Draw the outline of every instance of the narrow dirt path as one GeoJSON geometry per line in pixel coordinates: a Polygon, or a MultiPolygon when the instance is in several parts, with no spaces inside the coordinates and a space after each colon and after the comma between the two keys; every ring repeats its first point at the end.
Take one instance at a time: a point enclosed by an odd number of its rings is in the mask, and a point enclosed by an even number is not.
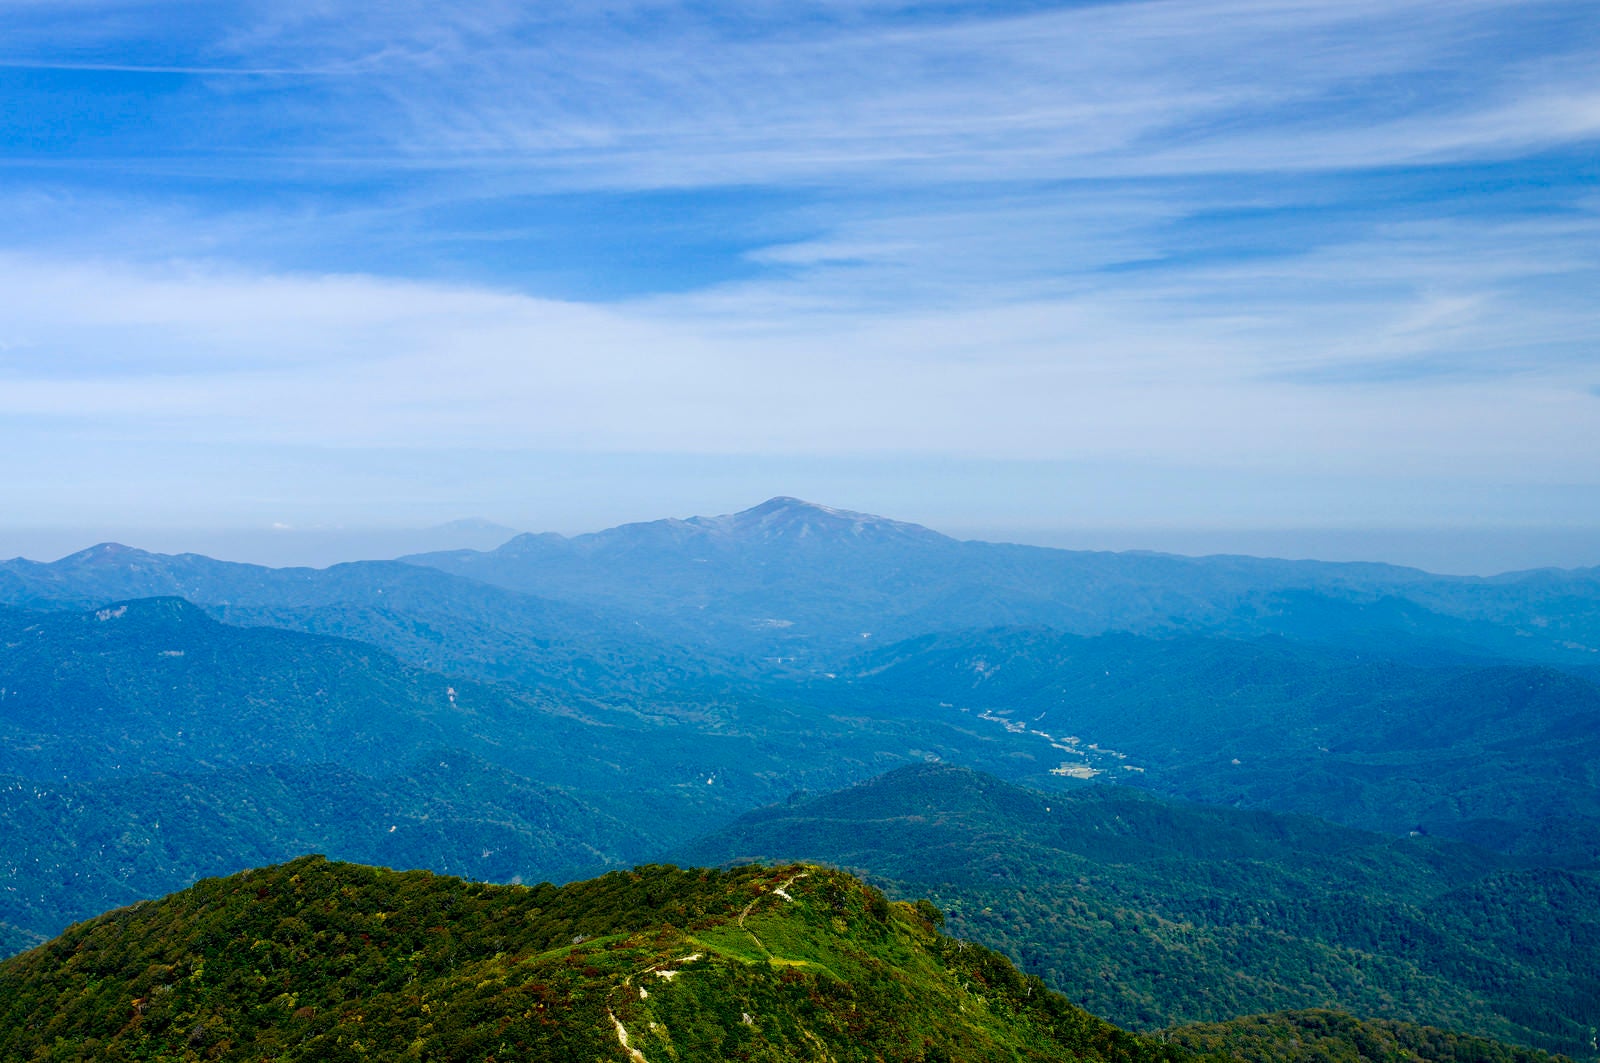
{"type": "Polygon", "coordinates": [[[801,878],[807,877],[807,872],[800,872],[792,876],[768,893],[760,895],[750,901],[741,912],[737,921],[737,926],[751,937],[760,949],[767,954],[770,959],[773,955],[757,935],[745,925],[746,919],[758,902],[764,898],[776,895],[781,897],[790,903],[794,903],[794,898],[786,892],[788,887],[801,878]]]}
{"type": "Polygon", "coordinates": [[[614,1013],[608,1010],[607,1014],[614,1026],[617,1037],[621,1045],[628,1054],[633,1063],[649,1063],[641,1052],[630,1045],[628,1033],[614,1013]]]}

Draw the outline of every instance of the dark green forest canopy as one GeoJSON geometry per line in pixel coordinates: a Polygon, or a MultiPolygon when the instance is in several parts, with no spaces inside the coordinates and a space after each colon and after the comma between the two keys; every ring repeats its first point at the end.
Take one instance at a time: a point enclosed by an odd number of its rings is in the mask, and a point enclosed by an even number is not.
{"type": "MultiPolygon", "coordinates": [[[[1350,826],[1398,835],[1418,830],[1562,866],[1600,861],[1600,687],[1582,677],[1549,667],[1484,661],[1405,660],[1393,652],[1359,652],[1279,639],[1245,640],[1187,635],[1152,639],[1123,634],[1086,638],[1041,628],[998,628],[925,636],[870,652],[857,660],[832,696],[847,704],[895,703],[908,713],[964,712],[973,724],[1032,738],[1037,756],[1068,769],[1090,768],[1142,788],[1217,805],[1305,813],[1350,826]]],[[[1041,785],[1045,773],[1036,770],[1028,785],[1041,785]]],[[[1022,771],[994,772],[1019,781],[1022,771]]]]}
{"type": "Polygon", "coordinates": [[[490,1057],[546,1060],[623,1058],[621,1036],[648,1058],[840,1059],[1046,1060],[1068,1058],[1130,1061],[1176,1059],[1177,1051],[1134,1037],[1080,1011],[988,950],[939,937],[923,915],[840,873],[800,866],[711,871],[649,866],[563,887],[492,886],[421,872],[398,873],[312,858],[209,881],[169,898],[108,913],[0,966],[0,1059],[453,1059],[490,1057]]]}
{"type": "Polygon", "coordinates": [[[1166,1041],[1209,1056],[1225,1056],[1266,1063],[1299,1063],[1312,1060],[1322,1063],[1408,1063],[1419,1060],[1441,1063],[1516,1063],[1541,1058],[1539,1054],[1482,1038],[1462,1035],[1435,1028],[1383,1020],[1360,1021],[1347,1014],[1319,1009],[1247,1017],[1224,1023],[1189,1026],[1166,1032],[1166,1041]]]}
{"type": "Polygon", "coordinates": [[[42,936],[0,921],[0,956],[9,956],[43,943],[42,936]]]}
{"type": "Polygon", "coordinates": [[[1600,1023],[1600,875],[1592,871],[1521,866],[1507,857],[1427,838],[1397,839],[1341,827],[1313,818],[1162,801],[1124,787],[1085,785],[1067,793],[1041,793],[951,765],[907,767],[843,791],[760,810],[674,854],[683,862],[717,864],[751,859],[820,861],[856,870],[898,897],[931,899],[945,910],[950,931],[999,949],[1086,1009],[1137,1030],[1285,1009],[1331,1007],[1366,1016],[1425,1023],[1577,1055],[1590,1055],[1591,1028],[1600,1023]]]}
{"type": "Polygon", "coordinates": [[[1333,1012],[1270,1016],[1146,1037],[1131,1035],[1082,1011],[986,949],[938,934],[939,912],[930,905],[893,903],[849,875],[809,865],[706,870],[650,865],[566,886],[494,886],[420,872],[404,873],[310,858],[200,883],[179,894],[108,913],[0,966],[0,1058],[44,1060],[627,1060],[1052,1061],[1154,1063],[1346,1060],[1442,1063],[1544,1063],[1558,1057],[1404,1024],[1366,1023],[1333,1012]]]}

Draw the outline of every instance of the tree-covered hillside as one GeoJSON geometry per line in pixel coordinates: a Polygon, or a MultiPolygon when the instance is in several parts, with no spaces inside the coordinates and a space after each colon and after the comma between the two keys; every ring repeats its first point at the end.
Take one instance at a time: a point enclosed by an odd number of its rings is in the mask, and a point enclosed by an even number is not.
{"type": "Polygon", "coordinates": [[[43,943],[44,936],[28,931],[4,922],[0,922],[0,958],[16,954],[43,943]]]}
{"type": "Polygon", "coordinates": [[[1007,628],[924,636],[862,655],[841,677],[840,702],[859,704],[891,700],[927,715],[964,711],[983,725],[1034,738],[1034,752],[1063,771],[1095,770],[1158,792],[1209,803],[1307,813],[1352,826],[1398,834],[1418,830],[1554,863],[1585,864],[1600,859],[1600,687],[1568,672],[1526,664],[1459,662],[1423,664],[1278,640],[1249,641],[1191,636],[1156,639],[1114,635],[1086,638],[1038,628],[1007,628]]]}
{"type": "MultiPolygon", "coordinates": [[[[458,751],[418,758],[403,775],[378,779],[332,765],[239,767],[194,774],[148,773],[117,779],[55,784],[0,776],[0,819],[9,841],[0,860],[0,918],[45,937],[94,913],[186,887],[202,877],[226,874],[316,851],[388,867],[423,868],[494,881],[566,880],[637,862],[656,848],[654,839],[564,791],[539,785],[458,751]]],[[[0,937],[0,957],[37,941],[0,937]]]]}
{"type": "MultiPolygon", "coordinates": [[[[465,747],[519,709],[500,691],[458,688],[439,675],[407,667],[366,644],[271,629],[247,629],[224,625],[181,598],[157,598],[116,603],[82,613],[0,610],[0,736],[0,771],[32,778],[82,780],[156,770],[181,771],[264,763],[337,764],[368,772],[392,771],[404,766],[420,742],[432,747],[465,747]]],[[[535,706],[529,704],[521,714],[532,725],[535,706]]]]}
{"type": "Polygon", "coordinates": [[[1164,802],[1122,787],[1086,785],[1066,793],[1028,791],[966,769],[931,765],[904,769],[844,791],[752,813],[673,856],[709,864],[743,860],[818,860],[858,870],[899,896],[930,898],[946,911],[951,930],[1001,950],[1077,1003],[1116,1022],[1143,1029],[1285,1009],[1336,1008],[1365,1016],[1415,1021],[1585,1056],[1600,1013],[1600,873],[1523,867],[1489,853],[1424,838],[1396,839],[1341,828],[1317,819],[1164,802]]]}
{"type": "Polygon", "coordinates": [[[1163,1032],[1163,1041],[1213,1057],[1220,1056],[1265,1063],[1413,1063],[1420,1061],[1467,1063],[1508,1063],[1535,1058],[1540,1054],[1489,1040],[1431,1027],[1386,1020],[1362,1020],[1323,1008],[1247,1017],[1222,1023],[1187,1026],[1163,1032]]]}
{"type": "Polygon", "coordinates": [[[233,624],[277,627],[368,642],[415,666],[567,692],[637,694],[701,677],[715,668],[704,646],[691,653],[656,640],[629,615],[605,616],[585,607],[509,591],[425,567],[382,561],[349,562],[322,569],[269,567],[221,561],[195,554],[162,555],[114,544],[101,544],[47,564],[21,560],[0,562],[0,601],[18,607],[79,611],[134,599],[178,596],[233,624]]]}
{"type": "Polygon", "coordinates": [[[1128,1034],[1074,1006],[984,948],[941,935],[939,911],[927,903],[893,903],[849,875],[814,866],[749,867],[723,872],[650,865],[562,887],[491,886],[423,872],[400,873],[310,858],[203,882],[179,894],[108,913],[0,966],[0,1059],[196,1061],[524,1060],[539,1063],[610,1059],[623,1063],[825,1060],[835,1063],[1010,1063],[1073,1060],[1082,1063],[1556,1063],[1543,1053],[1402,1023],[1372,1023],[1329,1012],[1270,1015],[1143,1036],[1128,1034]]]}
{"type": "Polygon", "coordinates": [[[274,1059],[340,1063],[362,1059],[689,1060],[1154,1060],[1178,1058],[1179,1051],[1131,1036],[1075,1008],[991,952],[939,936],[922,913],[837,872],[802,866],[722,872],[646,867],[564,887],[488,886],[420,872],[398,873],[307,858],[287,864],[205,882],[166,899],[108,913],[0,966],[0,1058],[41,1060],[274,1059]]]}

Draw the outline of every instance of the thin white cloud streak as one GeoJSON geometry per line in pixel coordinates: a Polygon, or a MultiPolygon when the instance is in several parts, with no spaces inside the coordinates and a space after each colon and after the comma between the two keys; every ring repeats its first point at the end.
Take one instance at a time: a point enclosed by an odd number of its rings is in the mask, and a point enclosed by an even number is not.
{"type": "Polygon", "coordinates": [[[318,101],[347,124],[341,147],[443,168],[507,165],[557,184],[663,187],[882,177],[892,180],[1001,180],[1385,166],[1415,162],[1501,158],[1600,135],[1595,54],[1572,34],[1554,55],[1550,39],[1522,40],[1525,28],[1552,11],[1582,21],[1582,8],[1571,4],[1277,3],[1189,4],[1148,1],[925,27],[865,23],[798,36],[792,31],[734,39],[711,22],[692,22],[673,35],[559,24],[545,37],[504,5],[468,19],[458,7],[406,22],[355,17],[339,5],[319,5],[324,17],[266,31],[239,45],[238,59],[322,63],[372,58],[374,75],[356,92],[318,101]]]}
{"type": "MultiPolygon", "coordinates": [[[[322,162],[348,171],[378,165],[515,174],[528,187],[658,188],[839,181],[1002,181],[1358,168],[1505,158],[1600,137],[1600,58],[1594,46],[1600,14],[1574,0],[1426,2],[1187,2],[1144,0],[1011,16],[965,17],[924,24],[849,5],[801,5],[785,13],[664,3],[609,5],[600,12],[506,3],[372,5],[328,2],[243,5],[229,19],[211,18],[180,57],[167,48],[150,66],[164,68],[336,71],[353,76],[311,81],[289,94],[274,80],[219,92],[209,104],[235,113],[241,130],[254,112],[295,133],[263,156],[258,145],[196,138],[184,153],[226,159],[232,151],[297,167],[322,162]]],[[[106,58],[60,53],[24,32],[17,39],[42,54],[11,54],[15,61],[68,63],[106,58]]],[[[113,23],[128,32],[129,8],[112,4],[113,23]]],[[[102,50],[110,31],[77,30],[102,50]]]]}
{"type": "MultiPolygon", "coordinates": [[[[1311,274],[1278,279],[1287,290],[1201,314],[1136,286],[1005,306],[770,320],[759,297],[741,315],[736,292],[714,305],[694,299],[602,308],[501,293],[350,277],[253,276],[192,269],[152,277],[137,268],[0,260],[6,350],[0,353],[0,413],[23,433],[36,424],[42,443],[92,431],[125,447],[199,439],[219,443],[415,449],[477,447],[568,451],[799,455],[904,454],[1000,459],[1183,461],[1222,468],[1357,474],[1467,475],[1508,482],[1600,482],[1600,409],[1588,364],[1532,364],[1514,375],[1448,374],[1375,388],[1356,380],[1310,387],[1272,377],[1285,364],[1319,367],[1370,357],[1437,355],[1505,342],[1490,313],[1425,291],[1348,293],[1343,306],[1309,315],[1293,293],[1311,274]]],[[[1538,343],[1547,321],[1526,312],[1519,322],[1525,343],[1538,343]]],[[[1302,267],[1330,279],[1327,261],[1302,267]]],[[[1196,274],[1195,285],[1229,282],[1196,274]]]]}
{"type": "MultiPolygon", "coordinates": [[[[983,324],[988,311],[1022,304],[1054,307],[1053,322],[1071,321],[1078,334],[1094,333],[1118,354],[1116,373],[1143,371],[1134,351],[1149,351],[1154,365],[1204,366],[1217,379],[1270,377],[1351,384],[1449,376],[1582,375],[1593,368],[1593,337],[1600,333],[1600,310],[1591,295],[1600,278],[1600,215],[1591,210],[1529,220],[1457,218],[1347,221],[1337,237],[1323,226],[1296,252],[1185,262],[1185,230],[1171,228],[1176,206],[1142,194],[1113,193],[922,214],[912,212],[846,221],[826,238],[765,250],[759,256],[802,270],[788,283],[757,282],[659,301],[665,314],[686,312],[752,340],[815,327],[864,329],[883,350],[897,349],[919,306],[970,311],[969,347],[975,352],[1049,351],[1047,335],[1009,336],[983,324]]],[[[934,344],[950,350],[957,344],[948,336],[934,344]]]]}
{"type": "Polygon", "coordinates": [[[329,69],[242,67],[213,67],[182,65],[163,65],[11,60],[0,58],[0,69],[73,72],[143,74],[160,75],[185,75],[201,77],[313,77],[346,75],[350,70],[329,69]]]}

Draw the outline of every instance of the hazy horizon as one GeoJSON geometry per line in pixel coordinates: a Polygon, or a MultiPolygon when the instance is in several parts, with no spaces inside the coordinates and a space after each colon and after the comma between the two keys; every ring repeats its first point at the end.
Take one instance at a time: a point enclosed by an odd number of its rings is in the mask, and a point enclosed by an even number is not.
{"type": "MultiPolygon", "coordinates": [[[[1031,526],[931,522],[926,526],[954,538],[1087,551],[1146,551],[1190,556],[1231,555],[1337,562],[1373,562],[1417,568],[1445,575],[1489,576],[1541,568],[1579,569],[1600,565],[1600,526],[1561,528],[1361,528],[1357,527],[1279,528],[1031,526]]],[[[405,527],[318,526],[302,527],[160,527],[0,528],[0,561],[18,557],[47,563],[109,541],[160,554],[196,553],[222,560],[279,567],[322,567],[357,560],[387,560],[413,553],[458,549],[491,550],[517,534],[550,532],[570,536],[605,530],[620,523],[676,517],[717,516],[720,512],[645,515],[614,523],[567,523],[560,526],[541,526],[463,517],[429,526],[405,527]]],[[[895,513],[878,513],[892,519],[911,519],[895,513]]]]}

